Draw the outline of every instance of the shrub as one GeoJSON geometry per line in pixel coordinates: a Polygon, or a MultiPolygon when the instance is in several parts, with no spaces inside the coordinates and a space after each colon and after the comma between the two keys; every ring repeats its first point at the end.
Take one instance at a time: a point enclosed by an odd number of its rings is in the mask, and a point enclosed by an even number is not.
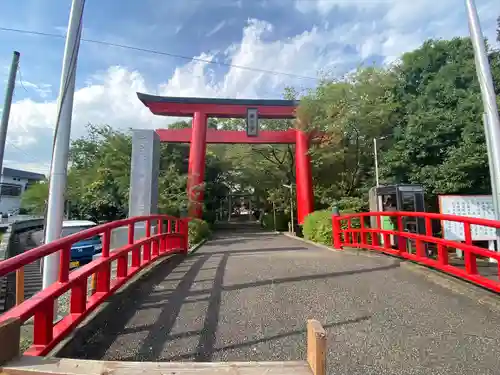
{"type": "Polygon", "coordinates": [[[323,210],[319,211],[316,211],[306,216],[304,220],[303,229],[303,235],[305,239],[330,246],[332,245],[332,215],[331,211],[327,210],[323,210]]]}
{"type": "Polygon", "coordinates": [[[190,247],[197,244],[208,237],[210,234],[210,230],[209,226],[207,222],[200,219],[194,218],[189,221],[188,229],[188,233],[189,245],[190,247]]]}
{"type": "MultiPolygon", "coordinates": [[[[276,230],[279,231],[288,231],[288,225],[290,218],[289,216],[282,212],[276,212],[276,230]]],[[[267,229],[270,230],[274,230],[274,218],[272,210],[271,212],[267,213],[264,214],[261,221],[262,225],[262,227],[267,229]]]]}
{"type": "Polygon", "coordinates": [[[367,200],[361,198],[355,197],[343,197],[338,200],[336,204],[340,211],[340,212],[345,214],[350,213],[354,213],[363,212],[368,210],[367,204],[367,200]]]}

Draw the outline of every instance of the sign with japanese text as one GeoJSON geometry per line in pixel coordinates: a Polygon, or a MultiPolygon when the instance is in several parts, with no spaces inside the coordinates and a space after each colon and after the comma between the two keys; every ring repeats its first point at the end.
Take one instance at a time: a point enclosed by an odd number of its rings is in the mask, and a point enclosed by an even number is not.
{"type": "Polygon", "coordinates": [[[247,136],[252,137],[257,137],[259,132],[259,126],[258,109],[256,108],[248,108],[247,111],[247,115],[246,126],[247,136]]]}
{"type": "MultiPolygon", "coordinates": [[[[495,220],[495,216],[492,195],[442,195],[439,198],[440,213],[461,216],[495,220]]],[[[443,237],[448,240],[465,241],[463,224],[457,222],[442,220],[443,237]]],[[[476,225],[471,225],[472,241],[484,241],[497,240],[495,228],[476,225]]]]}

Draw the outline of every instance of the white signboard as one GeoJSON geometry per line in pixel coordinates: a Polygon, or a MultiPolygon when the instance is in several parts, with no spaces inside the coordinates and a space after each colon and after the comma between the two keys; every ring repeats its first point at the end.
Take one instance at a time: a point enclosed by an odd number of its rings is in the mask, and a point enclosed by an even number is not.
{"type": "MultiPolygon", "coordinates": [[[[493,204],[493,200],[491,195],[472,195],[468,196],[452,195],[441,195],[439,199],[440,213],[447,214],[495,220],[495,214],[493,204]]],[[[450,240],[463,241],[465,240],[463,223],[451,221],[443,221],[442,224],[444,238],[450,240]]],[[[487,241],[496,240],[496,229],[489,227],[475,225],[471,225],[472,241],[487,241]]]]}

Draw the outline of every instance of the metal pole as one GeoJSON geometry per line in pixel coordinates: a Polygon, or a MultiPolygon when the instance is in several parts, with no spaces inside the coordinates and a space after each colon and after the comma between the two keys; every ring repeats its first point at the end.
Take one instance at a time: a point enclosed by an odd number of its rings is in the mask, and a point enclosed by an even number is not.
{"type": "Polygon", "coordinates": [[[487,150],[489,165],[490,174],[491,178],[491,183],[493,203],[495,211],[495,217],[498,221],[499,215],[499,209],[498,205],[499,201],[497,185],[493,182],[497,179],[497,172],[494,168],[492,164],[493,158],[493,151],[491,147],[488,122],[488,116],[485,112],[483,115],[483,120],[487,150]]]}
{"type": "Polygon", "coordinates": [[[295,233],[294,228],[295,230],[294,223],[293,206],[293,185],[290,185],[290,197],[291,215],[291,233],[293,234],[295,233]]]}
{"type": "MultiPolygon", "coordinates": [[[[497,181],[498,175],[497,170],[495,170],[492,164],[493,156],[493,151],[491,147],[490,137],[489,135],[488,116],[485,112],[483,115],[483,122],[485,130],[485,135],[488,157],[490,174],[492,193],[492,197],[495,219],[496,220],[500,220],[500,207],[499,205],[500,201],[500,197],[498,195],[498,188],[494,181],[497,181]]],[[[500,230],[496,229],[496,250],[499,251],[500,249],[500,230]]]]}
{"type": "Polygon", "coordinates": [[[374,147],[374,155],[375,171],[376,185],[378,188],[379,184],[379,175],[378,162],[377,143],[377,138],[375,138],[373,139],[374,147]]]}
{"type": "Polygon", "coordinates": [[[276,219],[276,212],[275,207],[275,203],[273,200],[273,219],[274,227],[274,231],[277,232],[276,219]]]}
{"type": "Polygon", "coordinates": [[[6,91],[2,115],[0,126],[0,173],[3,173],[3,167],[4,153],[9,119],[12,101],[15,85],[16,76],[18,68],[19,62],[20,52],[14,51],[11,65],[9,75],[6,91]]]}
{"type": "MultiPolygon", "coordinates": [[[[49,243],[59,238],[61,234],[64,209],[64,200],[66,185],[72,114],[77,61],[82,28],[82,19],[85,0],[73,0],[69,20],[64,56],[58,103],[58,114],[55,132],[55,137],[50,174],[46,229],[45,234],[45,243],[49,243]]],[[[43,289],[56,282],[59,268],[59,253],[54,253],[44,258],[43,277],[43,289]]]]}
{"type": "Polygon", "coordinates": [[[488,150],[488,154],[490,170],[490,175],[492,187],[492,194],[497,196],[494,199],[496,213],[500,213],[500,211],[497,205],[500,201],[498,194],[500,190],[500,121],[492,77],[484,40],[475,3],[473,0],[466,0],[466,5],[471,39],[474,50],[476,69],[481,90],[482,99],[486,116],[485,121],[485,134],[488,150]]]}

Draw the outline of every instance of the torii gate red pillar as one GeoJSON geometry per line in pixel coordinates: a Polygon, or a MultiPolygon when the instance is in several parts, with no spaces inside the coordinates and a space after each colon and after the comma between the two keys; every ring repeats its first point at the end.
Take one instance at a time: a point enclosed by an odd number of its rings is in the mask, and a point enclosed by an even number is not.
{"type": "Polygon", "coordinates": [[[202,112],[195,112],[193,116],[192,125],[191,144],[190,148],[188,172],[188,180],[187,184],[189,205],[189,214],[191,217],[202,218],[204,196],[204,183],[205,167],[206,145],[207,121],[207,115],[202,112]]]}
{"type": "Polygon", "coordinates": [[[289,119],[295,117],[295,110],[299,103],[294,100],[238,99],[163,97],[137,93],[139,99],[156,115],[183,117],[193,117],[192,129],[160,129],[156,130],[161,142],[191,143],[188,173],[188,194],[191,217],[201,217],[203,208],[206,144],[234,144],[238,143],[247,144],[296,144],[296,174],[298,223],[302,224],[305,218],[313,209],[313,194],[310,159],[308,154],[310,135],[294,128],[283,131],[275,131],[263,130],[258,132],[258,136],[250,136],[244,131],[225,131],[213,129],[207,129],[207,117],[224,118],[246,118],[249,108],[257,109],[259,118],[265,119],[289,119]]]}
{"type": "Polygon", "coordinates": [[[295,162],[296,166],[296,182],[297,204],[297,214],[298,224],[303,224],[305,218],[309,213],[313,212],[313,196],[311,164],[309,153],[309,134],[300,130],[296,130],[295,162]]]}

